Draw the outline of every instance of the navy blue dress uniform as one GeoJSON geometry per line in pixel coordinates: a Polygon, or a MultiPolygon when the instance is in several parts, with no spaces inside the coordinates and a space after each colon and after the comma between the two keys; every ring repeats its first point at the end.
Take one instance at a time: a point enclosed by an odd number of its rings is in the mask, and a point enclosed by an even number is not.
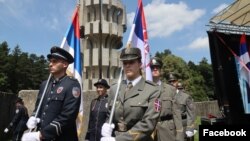
{"type": "Polygon", "coordinates": [[[5,131],[8,130],[8,131],[11,130],[13,134],[12,139],[12,141],[20,141],[22,136],[24,132],[27,128],[26,123],[29,117],[28,114],[27,108],[24,106],[22,98],[18,97],[16,101],[15,102],[16,104],[19,103],[16,107],[15,114],[10,124],[9,125],[5,130],[5,131]]]}
{"type": "MultiPolygon", "coordinates": [[[[81,95],[81,90],[79,82],[74,78],[69,76],[65,75],[58,79],[52,78],[48,84],[48,87],[46,92],[40,109],[37,117],[40,118],[40,122],[38,125],[37,129],[41,132],[42,136],[42,141],[78,141],[77,131],[76,124],[76,120],[79,110],[81,95]]],[[[51,49],[51,53],[47,56],[49,59],[54,58],[58,58],[66,60],[69,64],[73,62],[73,57],[65,50],[58,47],[54,47],[51,49]]],[[[39,103],[44,89],[47,81],[44,81],[41,85],[39,90],[38,97],[36,103],[34,112],[36,112],[39,103]]]]}
{"type": "MultiPolygon", "coordinates": [[[[194,133],[195,123],[196,114],[195,111],[195,105],[191,96],[185,92],[183,87],[181,83],[179,81],[177,84],[177,92],[175,96],[175,98],[178,104],[179,108],[181,111],[182,121],[184,129],[184,134],[187,131],[191,131],[189,132],[194,133]]],[[[187,137],[186,135],[185,137],[187,137]]]]}
{"type": "MultiPolygon", "coordinates": [[[[157,141],[183,141],[184,139],[183,132],[183,128],[181,116],[181,113],[178,107],[177,103],[174,99],[175,91],[176,93],[176,88],[168,84],[162,83],[159,78],[158,82],[157,82],[160,87],[160,95],[161,107],[160,116],[157,124],[155,130],[154,140],[157,141]]],[[[151,58],[150,66],[152,70],[157,66],[159,70],[161,69],[163,65],[162,61],[158,58],[156,57],[152,57],[154,58],[151,58]]],[[[160,75],[156,77],[160,78],[160,75]]]]}
{"type": "MultiPolygon", "coordinates": [[[[115,124],[114,134],[116,141],[134,141],[132,140],[141,141],[153,141],[151,135],[157,123],[158,118],[160,113],[160,104],[158,98],[160,93],[159,88],[156,84],[150,81],[146,81],[142,76],[140,76],[131,82],[133,86],[131,89],[131,85],[127,80],[123,80],[121,83],[118,97],[116,102],[115,100],[115,108],[113,120],[112,122],[115,124]]],[[[125,61],[139,59],[141,59],[141,51],[137,48],[130,48],[128,49],[123,49],[120,56],[120,60],[125,61]]],[[[111,109],[115,95],[118,84],[115,84],[111,86],[109,97],[109,104],[111,109]]]]}
{"type": "MultiPolygon", "coordinates": [[[[91,101],[90,109],[90,113],[89,120],[88,129],[85,138],[85,140],[94,141],[100,141],[101,137],[101,130],[102,126],[106,121],[108,117],[108,96],[107,94],[105,95],[99,96],[91,101]]],[[[110,87],[105,79],[99,79],[93,86],[102,85],[108,89],[110,88],[110,87]]]]}

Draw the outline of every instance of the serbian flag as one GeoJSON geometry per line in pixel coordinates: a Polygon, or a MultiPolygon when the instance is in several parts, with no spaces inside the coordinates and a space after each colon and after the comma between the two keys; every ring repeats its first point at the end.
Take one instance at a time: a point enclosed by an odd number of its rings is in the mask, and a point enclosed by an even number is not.
{"type": "Polygon", "coordinates": [[[240,42],[240,49],[239,54],[240,52],[239,58],[236,62],[237,69],[239,81],[241,94],[244,108],[245,112],[245,113],[249,114],[250,112],[250,70],[250,59],[246,42],[246,36],[244,33],[241,37],[240,42]]]}
{"type": "MultiPolygon", "coordinates": [[[[80,41],[80,35],[79,20],[79,16],[78,12],[79,10],[79,6],[77,6],[75,10],[72,18],[72,22],[69,27],[61,44],[61,48],[63,48],[69,52],[74,58],[74,62],[71,64],[69,66],[67,70],[67,74],[76,78],[80,84],[81,86],[81,91],[82,89],[82,67],[80,41]]],[[[77,119],[77,124],[78,136],[80,135],[83,127],[83,96],[81,93],[81,102],[77,119]]]]}
{"type": "Polygon", "coordinates": [[[131,47],[137,47],[141,50],[142,62],[142,67],[144,71],[146,78],[146,80],[151,80],[152,82],[152,74],[150,66],[150,59],[149,48],[147,31],[146,24],[143,7],[142,0],[138,0],[138,4],[137,11],[136,11],[133,23],[128,40],[128,45],[131,45],[131,47]]]}

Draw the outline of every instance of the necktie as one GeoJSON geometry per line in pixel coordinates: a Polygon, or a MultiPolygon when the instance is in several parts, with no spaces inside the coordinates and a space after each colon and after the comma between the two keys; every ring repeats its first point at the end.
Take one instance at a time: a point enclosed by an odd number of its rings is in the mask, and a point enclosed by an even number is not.
{"type": "Polygon", "coordinates": [[[130,90],[133,86],[132,82],[129,82],[127,86],[127,89],[130,90]]]}

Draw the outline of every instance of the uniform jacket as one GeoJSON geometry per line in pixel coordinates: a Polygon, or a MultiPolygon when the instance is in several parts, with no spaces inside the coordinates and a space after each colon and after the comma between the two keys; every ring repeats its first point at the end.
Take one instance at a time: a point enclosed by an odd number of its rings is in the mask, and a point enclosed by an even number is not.
{"type": "Polygon", "coordinates": [[[179,91],[175,96],[175,98],[179,106],[179,108],[181,111],[181,112],[183,123],[184,128],[186,128],[186,130],[193,131],[194,129],[194,123],[196,115],[195,114],[195,105],[191,96],[183,91],[184,90],[179,90],[179,91]]]}
{"type": "Polygon", "coordinates": [[[13,134],[14,134],[25,131],[27,128],[26,123],[29,117],[28,114],[27,108],[25,106],[21,105],[22,106],[18,106],[16,109],[15,114],[11,122],[8,127],[8,129],[9,129],[13,130],[13,134]]]}
{"type": "Polygon", "coordinates": [[[92,100],[91,102],[90,109],[90,114],[89,119],[88,130],[85,139],[89,140],[90,141],[100,141],[101,136],[102,138],[101,133],[102,125],[104,124],[107,119],[108,115],[108,95],[105,96],[99,97],[92,100]]]}
{"type": "Polygon", "coordinates": [[[182,141],[184,140],[183,129],[182,121],[181,117],[181,113],[175,100],[174,101],[174,96],[176,89],[172,86],[167,84],[163,84],[163,82],[160,86],[161,90],[160,101],[161,99],[161,111],[158,123],[157,122],[156,132],[157,138],[156,136],[155,140],[160,141],[182,141]]]}
{"type": "MultiPolygon", "coordinates": [[[[144,78],[140,78],[142,79],[134,86],[130,90],[125,93],[125,88],[126,90],[127,85],[125,80],[121,82],[119,94],[117,100],[115,104],[115,110],[113,120],[114,125],[115,123],[115,135],[116,141],[130,141],[134,140],[141,141],[145,141],[152,140],[151,136],[150,136],[156,126],[157,120],[159,116],[159,112],[157,108],[160,108],[156,106],[155,107],[155,103],[158,99],[160,93],[157,85],[152,82],[147,81],[146,82],[144,78]],[[125,131],[121,131],[121,127],[125,127],[125,131]]],[[[110,91],[110,99],[109,104],[111,109],[117,86],[118,85],[112,85],[110,91]]]]}
{"type": "MultiPolygon", "coordinates": [[[[76,125],[76,120],[78,113],[80,102],[81,91],[80,86],[77,80],[73,78],[68,76],[64,76],[64,77],[57,81],[52,79],[48,85],[48,88],[45,94],[41,108],[39,111],[38,116],[41,120],[40,124],[38,125],[38,129],[40,130],[43,137],[43,141],[48,141],[52,140],[59,141],[78,141],[76,125]]],[[[37,100],[34,113],[35,112],[42,96],[43,91],[45,87],[46,81],[41,84],[41,85],[37,100]]]]}

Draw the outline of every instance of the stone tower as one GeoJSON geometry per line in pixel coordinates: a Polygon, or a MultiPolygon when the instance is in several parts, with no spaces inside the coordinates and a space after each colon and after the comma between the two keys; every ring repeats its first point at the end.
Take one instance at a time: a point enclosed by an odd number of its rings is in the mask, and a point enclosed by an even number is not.
{"type": "Polygon", "coordinates": [[[83,38],[81,43],[83,54],[83,80],[84,90],[93,90],[93,84],[100,78],[104,78],[111,83],[118,79],[120,71],[119,50],[123,45],[122,42],[123,34],[126,30],[126,12],[121,0],[80,0],[80,15],[81,35],[83,38]]]}

